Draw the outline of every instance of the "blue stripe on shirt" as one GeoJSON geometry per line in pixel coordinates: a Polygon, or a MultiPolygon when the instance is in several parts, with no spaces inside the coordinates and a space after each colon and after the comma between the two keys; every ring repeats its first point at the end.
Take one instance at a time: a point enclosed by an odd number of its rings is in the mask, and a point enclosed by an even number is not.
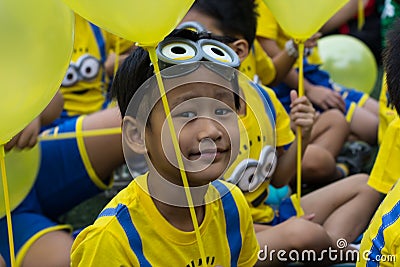
{"type": "Polygon", "coordinates": [[[115,216],[118,220],[121,226],[124,230],[127,237],[129,241],[129,243],[139,262],[140,266],[151,266],[151,265],[144,255],[143,250],[143,246],[142,241],[138,232],[132,221],[128,208],[125,205],[120,204],[115,208],[108,208],[103,210],[98,217],[111,216],[115,216]]]}
{"type": "Polygon", "coordinates": [[[231,261],[230,266],[237,266],[238,261],[241,250],[242,244],[242,239],[240,229],[240,219],[238,209],[235,201],[231,193],[227,187],[222,183],[217,180],[212,182],[212,184],[220,193],[225,216],[226,232],[228,240],[230,251],[231,257],[231,261]]]}
{"type": "Polygon", "coordinates": [[[372,246],[369,252],[370,252],[368,256],[369,257],[369,261],[367,261],[367,267],[372,267],[379,266],[379,262],[378,260],[382,258],[382,250],[385,245],[384,233],[383,232],[389,227],[396,222],[400,215],[400,201],[398,201],[390,211],[382,216],[382,223],[375,238],[372,239],[372,246]]]}

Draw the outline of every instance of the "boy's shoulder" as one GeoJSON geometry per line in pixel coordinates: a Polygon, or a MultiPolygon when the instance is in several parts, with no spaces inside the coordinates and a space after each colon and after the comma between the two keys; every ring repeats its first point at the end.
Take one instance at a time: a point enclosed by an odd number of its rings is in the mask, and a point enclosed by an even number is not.
{"type": "Polygon", "coordinates": [[[227,181],[219,179],[212,182],[211,184],[218,192],[222,202],[224,203],[231,202],[235,202],[237,207],[242,207],[243,203],[247,203],[243,193],[241,189],[236,185],[227,181]]]}

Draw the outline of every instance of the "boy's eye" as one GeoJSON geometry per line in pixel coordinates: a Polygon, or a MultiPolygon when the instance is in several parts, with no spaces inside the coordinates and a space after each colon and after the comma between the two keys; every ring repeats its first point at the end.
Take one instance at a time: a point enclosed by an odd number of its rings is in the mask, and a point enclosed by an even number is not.
{"type": "Polygon", "coordinates": [[[178,114],[177,116],[180,117],[189,118],[193,118],[197,116],[198,115],[194,112],[188,111],[187,112],[183,112],[178,114]]]}
{"type": "Polygon", "coordinates": [[[233,111],[229,109],[216,109],[215,112],[216,115],[225,115],[233,111]]]}

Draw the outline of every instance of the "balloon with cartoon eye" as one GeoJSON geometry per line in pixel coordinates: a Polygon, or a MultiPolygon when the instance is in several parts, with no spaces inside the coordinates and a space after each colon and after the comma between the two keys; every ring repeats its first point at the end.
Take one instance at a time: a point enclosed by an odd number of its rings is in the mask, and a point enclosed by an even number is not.
{"type": "Polygon", "coordinates": [[[88,56],[83,57],[80,59],[79,70],[80,76],[81,76],[83,80],[90,80],[95,78],[98,74],[101,66],[99,60],[92,56],[88,56]]]}
{"type": "Polygon", "coordinates": [[[67,71],[62,82],[62,86],[65,87],[70,87],[77,83],[79,80],[79,75],[78,71],[76,67],[72,62],[69,66],[67,71]]]}
{"type": "Polygon", "coordinates": [[[274,172],[277,164],[277,160],[275,150],[272,146],[266,145],[268,146],[263,147],[263,148],[260,154],[259,160],[259,164],[255,173],[255,175],[258,179],[259,180],[265,180],[266,178],[270,178],[274,172]]]}
{"type": "Polygon", "coordinates": [[[238,164],[234,170],[232,174],[227,180],[229,182],[235,184],[244,192],[250,192],[252,188],[256,187],[260,184],[254,184],[259,182],[255,179],[256,178],[254,174],[256,170],[258,165],[258,161],[253,159],[245,159],[238,164]]]}

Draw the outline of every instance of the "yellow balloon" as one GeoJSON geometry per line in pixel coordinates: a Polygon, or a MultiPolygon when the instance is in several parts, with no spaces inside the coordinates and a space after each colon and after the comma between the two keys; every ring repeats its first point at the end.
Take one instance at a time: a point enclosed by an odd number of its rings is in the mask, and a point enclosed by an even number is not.
{"type": "Polygon", "coordinates": [[[318,42],[319,52],[323,63],[322,68],[330,73],[332,80],[349,88],[354,88],[369,94],[374,87],[377,79],[378,72],[376,60],[373,54],[366,44],[354,37],[347,35],[339,35],[332,35],[321,38],[318,42]]]}
{"type": "Polygon", "coordinates": [[[280,25],[286,32],[294,38],[301,40],[306,40],[319,30],[339,9],[345,5],[348,0],[263,0],[273,14],[280,25]]]}
{"type": "Polygon", "coordinates": [[[108,0],[64,0],[74,11],[86,19],[92,22],[98,26],[110,32],[123,38],[134,42],[138,42],[140,46],[149,47],[154,47],[162,40],[178,25],[189,9],[195,0],[116,0],[112,1],[108,0]]]}
{"type": "MultiPolygon", "coordinates": [[[[25,198],[31,189],[35,181],[39,169],[40,159],[40,150],[39,145],[37,145],[31,149],[26,149],[22,150],[14,149],[6,153],[5,158],[6,175],[10,201],[10,206],[11,210],[15,209],[25,198]]],[[[4,192],[2,179],[0,179],[0,218],[5,217],[5,213],[4,192]]],[[[0,178],[3,178],[1,173],[0,173],[0,178]]]]}
{"type": "Polygon", "coordinates": [[[46,106],[55,94],[60,85],[69,63],[73,45],[73,12],[61,0],[21,0],[17,1],[11,0],[1,0],[0,5],[0,34],[2,38],[0,44],[0,75],[1,79],[0,94],[0,114],[1,118],[0,135],[0,145],[5,143],[37,116],[46,106]]]}

